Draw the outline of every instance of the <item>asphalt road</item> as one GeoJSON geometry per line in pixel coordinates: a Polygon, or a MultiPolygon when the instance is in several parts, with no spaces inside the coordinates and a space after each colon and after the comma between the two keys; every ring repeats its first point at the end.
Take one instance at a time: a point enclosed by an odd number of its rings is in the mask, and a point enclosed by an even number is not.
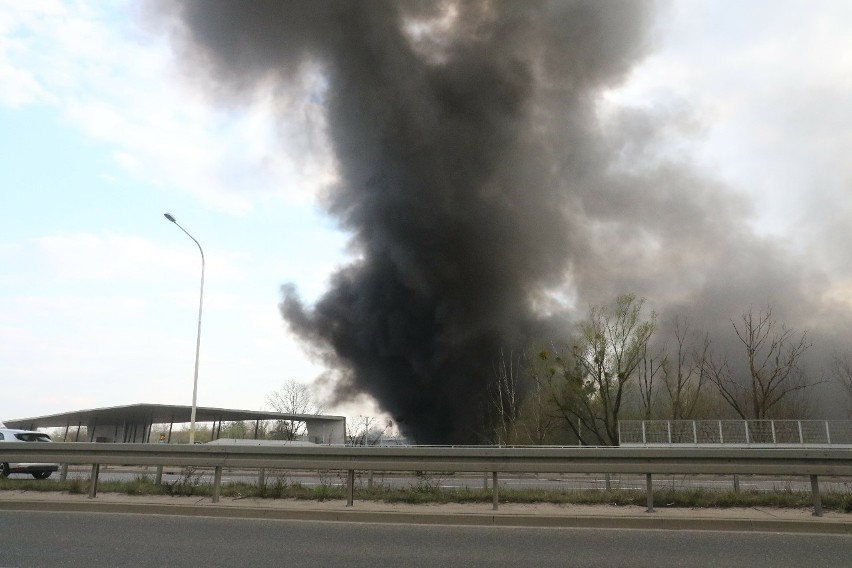
{"type": "Polygon", "coordinates": [[[852,553],[852,536],[792,534],[590,529],[539,529],[445,526],[330,523],[299,521],[272,521],[91,513],[0,512],[0,566],[7,567],[178,566],[274,566],[372,568],[379,566],[432,567],[464,566],[607,567],[729,566],[770,567],[848,567],[852,553]]]}

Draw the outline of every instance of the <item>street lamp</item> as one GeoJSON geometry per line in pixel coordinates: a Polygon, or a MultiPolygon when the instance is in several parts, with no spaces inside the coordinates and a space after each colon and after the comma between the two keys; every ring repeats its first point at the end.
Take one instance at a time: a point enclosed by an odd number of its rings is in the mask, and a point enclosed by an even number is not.
{"type": "Polygon", "coordinates": [[[199,242],[177,222],[171,214],[165,213],[165,218],[177,226],[195,242],[199,249],[202,263],[201,270],[201,280],[198,319],[198,324],[196,350],[194,376],[191,415],[190,438],[190,444],[194,444],[197,392],[199,361],[201,325],[203,300],[204,278],[204,270],[205,264],[203,251],[199,242]]]}

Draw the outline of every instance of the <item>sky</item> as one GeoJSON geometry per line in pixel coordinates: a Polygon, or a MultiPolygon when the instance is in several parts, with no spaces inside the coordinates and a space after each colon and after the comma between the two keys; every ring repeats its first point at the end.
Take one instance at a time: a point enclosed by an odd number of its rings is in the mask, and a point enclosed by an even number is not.
{"type": "MultiPolygon", "coordinates": [[[[325,369],[307,356],[280,316],[281,285],[292,282],[308,304],[323,293],[334,270],[352,257],[347,236],[318,204],[324,188],[336,180],[335,162],[324,134],[323,76],[309,73],[290,92],[258,90],[250,100],[223,106],[182,68],[167,34],[138,2],[0,0],[0,419],[30,417],[80,409],[138,403],[185,404],[191,403],[201,262],[195,243],[162,216],[168,211],[202,244],[206,260],[198,397],[198,405],[256,410],[266,408],[266,396],[288,379],[309,382],[325,369]]],[[[654,148],[712,174],[740,194],[756,232],[805,251],[831,274],[829,293],[847,310],[852,304],[852,274],[843,231],[850,205],[852,126],[852,4],[842,1],[785,1],[743,2],[711,0],[661,3],[656,11],[649,53],[620,84],[605,91],[597,107],[602,116],[635,106],[666,123],[654,148]]],[[[380,411],[366,399],[326,410],[347,415],[380,411]]]]}

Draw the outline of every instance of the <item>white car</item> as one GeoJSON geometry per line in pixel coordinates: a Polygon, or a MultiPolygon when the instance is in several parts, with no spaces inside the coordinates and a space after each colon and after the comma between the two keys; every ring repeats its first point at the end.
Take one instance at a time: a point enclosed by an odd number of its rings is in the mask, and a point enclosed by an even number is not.
{"type": "MultiPolygon", "coordinates": [[[[0,462],[0,477],[6,477],[12,473],[21,473],[30,474],[37,479],[47,479],[51,474],[59,469],[59,464],[53,463],[12,463],[0,462]]],[[[48,435],[42,432],[22,430],[0,428],[0,443],[15,442],[50,442],[52,441],[48,435]]]]}

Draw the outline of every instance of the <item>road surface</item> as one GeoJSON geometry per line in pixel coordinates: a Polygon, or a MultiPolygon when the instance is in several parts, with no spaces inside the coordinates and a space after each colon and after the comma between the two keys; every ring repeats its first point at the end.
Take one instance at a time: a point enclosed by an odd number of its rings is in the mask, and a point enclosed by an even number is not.
{"type": "Polygon", "coordinates": [[[273,521],[95,513],[13,512],[0,513],[0,567],[49,567],[133,566],[137,568],[169,566],[274,566],[372,568],[379,566],[403,566],[407,568],[460,566],[469,567],[615,567],[746,566],[753,567],[848,567],[852,553],[852,536],[792,534],[635,530],[473,527],[453,526],[365,524],[297,521],[273,521]]]}

